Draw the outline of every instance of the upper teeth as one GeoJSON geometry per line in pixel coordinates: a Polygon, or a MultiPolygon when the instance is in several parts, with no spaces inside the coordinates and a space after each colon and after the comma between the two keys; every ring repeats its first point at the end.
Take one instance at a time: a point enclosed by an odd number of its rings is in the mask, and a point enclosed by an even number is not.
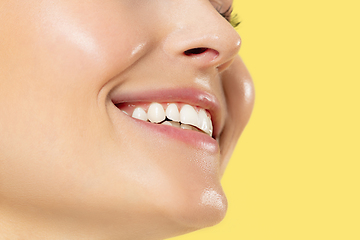
{"type": "Polygon", "coordinates": [[[143,107],[136,107],[132,113],[132,117],[138,119],[145,121],[149,121],[155,123],[159,123],[176,127],[180,127],[184,129],[201,130],[206,133],[210,136],[212,136],[213,128],[211,119],[204,109],[201,109],[197,112],[193,106],[186,104],[183,105],[179,112],[178,106],[174,103],[168,104],[165,111],[162,104],[154,102],[155,103],[151,103],[146,113],[143,107]]]}

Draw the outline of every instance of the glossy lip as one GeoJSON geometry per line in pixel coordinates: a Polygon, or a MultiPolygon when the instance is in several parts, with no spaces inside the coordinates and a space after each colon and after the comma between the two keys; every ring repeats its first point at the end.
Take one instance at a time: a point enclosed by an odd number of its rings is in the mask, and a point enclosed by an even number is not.
{"type": "MultiPolygon", "coordinates": [[[[217,98],[213,95],[206,92],[202,91],[192,88],[182,88],[180,89],[165,89],[143,92],[132,93],[128,93],[120,94],[116,90],[112,91],[109,95],[111,100],[114,104],[128,103],[145,102],[160,102],[173,103],[179,102],[202,108],[208,111],[211,116],[212,121],[213,125],[213,138],[217,139],[221,131],[222,126],[221,119],[221,111],[220,104],[217,98]]],[[[193,131],[191,131],[198,134],[202,134],[208,138],[212,138],[204,133],[200,133],[193,131]]],[[[151,123],[151,125],[158,126],[160,124],[155,124],[151,123]]],[[[183,131],[182,129],[178,129],[179,131],[183,131]]],[[[171,127],[169,126],[163,126],[166,127],[171,127]]]]}
{"type": "Polygon", "coordinates": [[[218,153],[220,148],[218,143],[215,139],[204,133],[199,132],[191,130],[186,130],[179,128],[174,127],[160,124],[156,124],[145,121],[139,120],[131,117],[125,114],[120,111],[117,111],[124,115],[132,122],[137,125],[136,128],[141,130],[145,132],[148,130],[152,131],[156,134],[150,134],[152,135],[159,134],[169,136],[174,139],[178,140],[193,147],[203,150],[205,150],[213,154],[218,153]]]}

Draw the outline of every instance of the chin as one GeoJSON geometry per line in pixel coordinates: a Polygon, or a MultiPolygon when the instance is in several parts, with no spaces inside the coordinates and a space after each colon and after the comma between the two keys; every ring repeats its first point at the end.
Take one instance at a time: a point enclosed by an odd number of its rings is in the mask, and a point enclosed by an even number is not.
{"type": "Polygon", "coordinates": [[[212,226],[217,224],[223,220],[225,216],[227,209],[227,200],[222,190],[216,190],[212,188],[208,188],[203,190],[201,194],[196,193],[195,196],[189,196],[185,198],[180,201],[174,203],[173,208],[171,211],[175,219],[180,225],[190,229],[199,229],[212,226]]]}
{"type": "Polygon", "coordinates": [[[161,236],[165,238],[172,237],[184,234],[204,228],[213,226],[221,222],[224,218],[226,214],[228,205],[226,197],[220,185],[199,189],[197,187],[189,186],[188,189],[176,189],[171,191],[171,194],[163,194],[152,208],[156,209],[157,215],[161,214],[167,223],[158,227],[162,228],[166,224],[170,230],[169,235],[161,236]]]}
{"type": "Polygon", "coordinates": [[[157,213],[163,213],[165,217],[173,223],[184,233],[212,226],[217,224],[223,220],[226,214],[228,205],[227,199],[221,185],[219,173],[210,167],[206,169],[201,163],[209,161],[208,158],[199,159],[198,157],[191,169],[187,164],[183,167],[178,166],[176,171],[167,172],[163,180],[165,183],[161,189],[151,189],[151,192],[154,193],[153,197],[152,209],[156,209],[157,213]]]}

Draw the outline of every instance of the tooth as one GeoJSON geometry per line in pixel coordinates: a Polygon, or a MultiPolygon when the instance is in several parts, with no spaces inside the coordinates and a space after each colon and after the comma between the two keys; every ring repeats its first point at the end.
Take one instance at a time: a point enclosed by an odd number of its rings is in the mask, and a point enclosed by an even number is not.
{"type": "Polygon", "coordinates": [[[163,122],[161,121],[165,120],[165,112],[161,104],[157,103],[151,103],[151,105],[149,107],[147,115],[149,120],[152,122],[156,123],[163,122]]]}
{"type": "Polygon", "coordinates": [[[169,105],[166,110],[166,117],[171,120],[173,121],[180,122],[180,114],[178,108],[176,104],[173,103],[169,105]]]}
{"type": "Polygon", "coordinates": [[[172,125],[169,121],[165,121],[160,124],[165,125],[172,126],[172,125]]]}
{"type": "Polygon", "coordinates": [[[181,127],[182,129],[193,130],[193,127],[189,125],[185,124],[181,124],[181,127]]]}
{"type": "Polygon", "coordinates": [[[199,114],[198,112],[199,122],[199,128],[201,129],[208,134],[210,133],[210,119],[207,115],[205,110],[204,109],[200,109],[199,114]]]}
{"type": "Polygon", "coordinates": [[[213,125],[211,119],[212,118],[208,118],[210,125],[209,125],[210,127],[209,131],[209,135],[212,136],[213,134],[213,125]]]}
{"type": "Polygon", "coordinates": [[[175,127],[180,128],[180,123],[178,122],[170,121],[169,124],[170,122],[172,126],[175,127]]]}
{"type": "Polygon", "coordinates": [[[203,132],[197,128],[190,125],[185,124],[181,124],[181,128],[184,129],[191,130],[203,133],[205,132],[203,132]]]}
{"type": "Polygon", "coordinates": [[[129,115],[126,111],[122,110],[121,110],[124,114],[129,115]]]}
{"type": "Polygon", "coordinates": [[[138,119],[145,121],[147,121],[148,117],[147,119],[147,115],[146,113],[141,107],[137,107],[133,112],[132,117],[138,119]]]}
{"type": "Polygon", "coordinates": [[[165,121],[162,123],[160,123],[166,125],[180,128],[180,123],[179,122],[169,121],[165,121]]]}
{"type": "Polygon", "coordinates": [[[180,113],[180,119],[182,124],[187,124],[192,125],[198,127],[198,115],[194,108],[191,106],[186,104],[181,108],[180,113]]]}

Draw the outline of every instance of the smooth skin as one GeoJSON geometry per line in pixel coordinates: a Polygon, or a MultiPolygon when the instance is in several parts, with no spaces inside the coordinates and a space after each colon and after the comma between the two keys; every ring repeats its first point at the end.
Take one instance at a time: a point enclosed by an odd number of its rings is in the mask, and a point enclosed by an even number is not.
{"type": "Polygon", "coordinates": [[[216,10],[223,12],[231,5],[231,1],[179,0],[93,0],[81,1],[59,0],[0,0],[0,128],[0,239],[163,239],[213,225],[221,221],[226,213],[227,203],[220,181],[237,140],[249,119],[253,106],[254,94],[252,80],[243,62],[237,54],[240,46],[240,38],[231,25],[216,10]],[[120,112],[112,102],[111,94],[147,94],[152,92],[190,88],[213,95],[217,99],[221,109],[217,115],[220,129],[217,139],[219,148],[196,147],[152,130],[139,128],[139,124],[120,112]],[[185,56],[184,51],[201,47],[209,49],[204,53],[185,56]]]}

